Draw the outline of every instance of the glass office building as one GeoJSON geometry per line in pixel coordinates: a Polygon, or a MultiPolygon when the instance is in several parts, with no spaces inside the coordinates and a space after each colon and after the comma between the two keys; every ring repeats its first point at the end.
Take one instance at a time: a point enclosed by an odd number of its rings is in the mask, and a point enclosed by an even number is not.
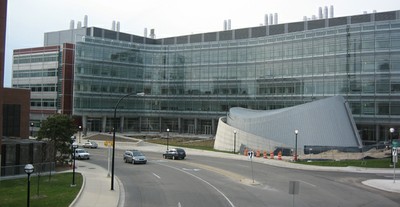
{"type": "Polygon", "coordinates": [[[293,106],[337,95],[344,96],[350,106],[362,139],[366,144],[389,139],[389,128],[394,127],[397,132],[400,125],[400,11],[389,12],[375,13],[255,27],[157,39],[153,39],[92,27],[86,28],[80,35],[76,35],[75,46],[73,96],[73,115],[82,117],[84,128],[90,131],[111,131],[114,108],[118,100],[126,94],[133,94],[120,102],[117,113],[119,131],[165,132],[167,128],[174,133],[215,134],[219,117],[226,115],[231,107],[241,107],[260,110],[276,109],[293,106]],[[144,96],[133,95],[144,91],[144,96]]]}

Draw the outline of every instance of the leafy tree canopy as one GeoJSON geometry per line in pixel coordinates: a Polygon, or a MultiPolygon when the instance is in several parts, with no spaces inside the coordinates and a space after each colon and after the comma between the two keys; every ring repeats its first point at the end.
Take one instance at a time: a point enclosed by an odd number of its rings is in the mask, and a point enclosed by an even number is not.
{"type": "Polygon", "coordinates": [[[38,139],[50,142],[54,145],[55,150],[54,151],[54,155],[55,161],[63,161],[63,155],[70,154],[71,152],[71,137],[77,132],[77,128],[75,122],[74,124],[74,119],[66,115],[60,114],[55,114],[50,116],[45,120],[41,124],[41,126],[38,132],[38,139]]]}

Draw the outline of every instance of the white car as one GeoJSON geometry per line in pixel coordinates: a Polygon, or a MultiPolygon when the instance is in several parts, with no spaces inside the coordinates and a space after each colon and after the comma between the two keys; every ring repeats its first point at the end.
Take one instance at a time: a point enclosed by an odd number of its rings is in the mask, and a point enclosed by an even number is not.
{"type": "Polygon", "coordinates": [[[72,157],[76,156],[74,157],[77,159],[90,159],[90,155],[86,150],[82,149],[78,149],[80,148],[76,149],[75,148],[75,153],[72,154],[72,157]]]}
{"type": "Polygon", "coordinates": [[[84,143],[83,146],[85,148],[98,148],[98,144],[96,142],[92,141],[88,141],[84,143]]]}

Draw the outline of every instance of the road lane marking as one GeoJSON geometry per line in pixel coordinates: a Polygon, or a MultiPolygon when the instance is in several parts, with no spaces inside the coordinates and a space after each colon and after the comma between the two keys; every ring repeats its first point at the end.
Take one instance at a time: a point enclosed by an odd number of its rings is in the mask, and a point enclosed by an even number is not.
{"type": "Polygon", "coordinates": [[[191,173],[175,167],[166,165],[164,164],[158,163],[159,165],[163,165],[163,166],[171,168],[182,172],[192,176],[197,179],[205,183],[211,187],[215,190],[226,199],[226,200],[230,205],[231,207],[235,207],[231,200],[220,190],[216,187],[207,181],[191,173]]]}
{"type": "Polygon", "coordinates": [[[317,187],[317,186],[312,184],[305,181],[299,180],[300,182],[304,183],[313,187],[317,187]]]}
{"type": "Polygon", "coordinates": [[[161,179],[161,177],[154,173],[152,173],[153,175],[159,179],[161,179]]]}

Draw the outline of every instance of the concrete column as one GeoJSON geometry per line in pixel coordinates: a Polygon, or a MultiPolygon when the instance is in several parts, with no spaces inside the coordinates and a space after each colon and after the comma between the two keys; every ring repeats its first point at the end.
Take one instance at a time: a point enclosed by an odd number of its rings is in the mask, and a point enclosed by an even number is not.
{"type": "Polygon", "coordinates": [[[160,134],[163,130],[162,129],[162,119],[163,118],[159,117],[159,132],[160,134]]]}
{"type": "Polygon", "coordinates": [[[106,133],[106,128],[107,118],[108,117],[104,116],[102,118],[102,132],[105,133],[106,133]]]}
{"type": "Polygon", "coordinates": [[[82,130],[84,136],[88,135],[87,134],[88,129],[87,128],[87,116],[82,116],[82,128],[83,132],[82,130]]]}
{"type": "Polygon", "coordinates": [[[142,122],[142,117],[139,117],[139,124],[138,128],[139,134],[142,130],[141,131],[142,122]]]}
{"type": "Polygon", "coordinates": [[[121,116],[120,119],[120,132],[123,133],[124,131],[124,116],[121,116]]]}
{"type": "MultiPolygon", "coordinates": [[[[375,127],[375,140],[378,141],[379,140],[380,128],[378,124],[376,124],[375,127]]],[[[388,138],[384,138],[387,139],[388,141],[388,138]]]]}
{"type": "Polygon", "coordinates": [[[179,117],[178,120],[178,133],[182,133],[182,129],[180,128],[182,128],[181,126],[181,122],[182,118],[179,117]]]}
{"type": "Polygon", "coordinates": [[[194,134],[197,134],[197,130],[198,120],[196,117],[194,120],[194,134]]]}
{"type": "Polygon", "coordinates": [[[211,129],[212,131],[211,132],[212,134],[216,134],[215,125],[215,119],[212,119],[212,124],[211,129]]]}

